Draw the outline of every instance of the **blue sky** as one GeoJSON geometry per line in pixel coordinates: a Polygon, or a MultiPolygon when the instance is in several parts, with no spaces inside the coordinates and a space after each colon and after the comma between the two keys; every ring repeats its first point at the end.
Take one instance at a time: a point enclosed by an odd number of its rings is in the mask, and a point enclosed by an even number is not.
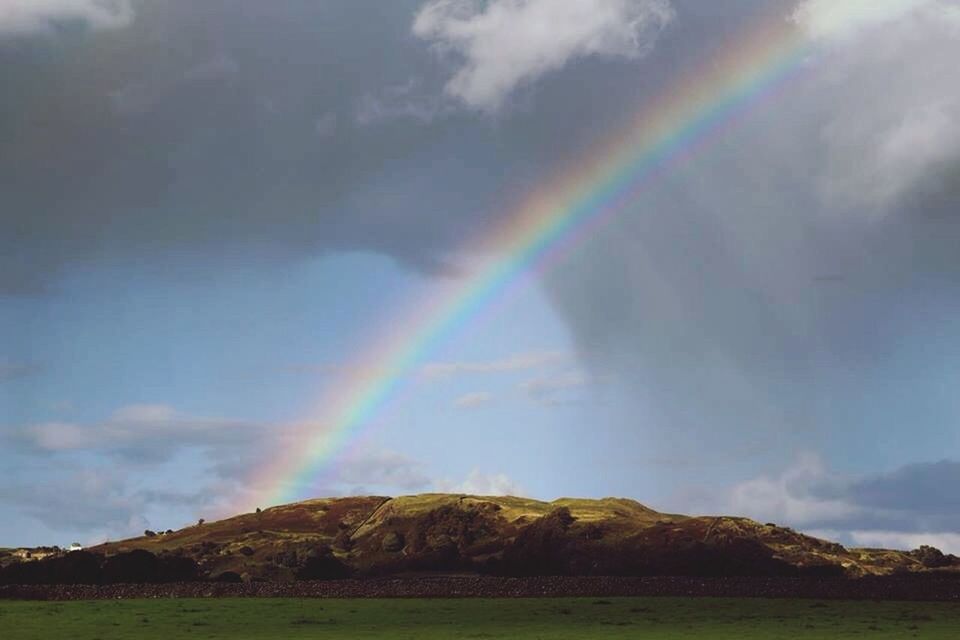
{"type": "Polygon", "coordinates": [[[464,282],[476,259],[476,237],[513,216],[515,202],[539,187],[733,41],[762,14],[796,31],[809,48],[808,68],[782,92],[648,189],[558,266],[534,278],[495,313],[481,313],[423,355],[400,398],[384,407],[297,496],[438,491],[632,497],[666,511],[740,514],[787,524],[850,544],[960,548],[957,500],[948,489],[960,482],[958,262],[960,173],[959,9],[949,0],[738,0],[724,3],[672,0],[298,1],[35,2],[0,5],[0,195],[0,391],[1,545],[59,544],[119,537],[231,513],[232,506],[271,495],[254,471],[292,446],[297,424],[322,414],[321,402],[377,338],[396,329],[405,312],[464,282]]]}

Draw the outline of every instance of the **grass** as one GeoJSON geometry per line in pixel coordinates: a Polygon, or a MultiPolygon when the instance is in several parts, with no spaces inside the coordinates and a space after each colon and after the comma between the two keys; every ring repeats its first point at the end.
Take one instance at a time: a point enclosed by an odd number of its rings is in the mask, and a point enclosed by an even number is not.
{"type": "Polygon", "coordinates": [[[0,636],[7,640],[43,638],[70,638],[76,640],[211,638],[247,639],[366,638],[409,639],[487,638],[616,639],[622,638],[691,639],[735,639],[956,638],[960,629],[960,606],[949,603],[853,602],[820,602],[803,600],[640,598],[567,598],[563,599],[349,600],[286,599],[183,599],[74,602],[0,602],[0,636]]]}

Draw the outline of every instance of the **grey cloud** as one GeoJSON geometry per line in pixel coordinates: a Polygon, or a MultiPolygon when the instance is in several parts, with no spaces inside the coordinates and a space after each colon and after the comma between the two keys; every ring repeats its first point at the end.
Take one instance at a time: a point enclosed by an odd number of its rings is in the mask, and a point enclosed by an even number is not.
{"type": "MultiPolygon", "coordinates": [[[[545,280],[546,289],[569,326],[588,368],[615,371],[626,388],[620,393],[621,423],[609,430],[632,434],[658,457],[706,448],[717,454],[740,450],[760,438],[774,438],[781,462],[797,447],[841,447],[857,460],[869,460],[870,450],[856,446],[869,429],[906,437],[902,425],[924,415],[919,428],[931,436],[954,414],[953,403],[937,391],[957,375],[951,329],[960,265],[955,249],[960,238],[960,218],[953,203],[960,167],[959,72],[950,62],[960,54],[953,27],[922,16],[863,30],[853,39],[811,44],[814,54],[773,101],[759,106],[674,171],[646,182],[635,199],[545,280]],[[908,353],[928,357],[921,371],[908,353]]],[[[676,2],[677,22],[644,63],[651,68],[670,67],[673,77],[646,76],[660,91],[699,64],[678,49],[699,20],[712,20],[691,2],[676,2]]],[[[712,31],[699,24],[708,51],[733,30],[725,20],[756,13],[757,3],[729,4],[712,31]]],[[[778,5],[786,20],[796,3],[778,5]]]]}
{"type": "Polygon", "coordinates": [[[868,477],[857,481],[849,487],[848,492],[851,500],[866,507],[915,514],[922,523],[923,518],[947,519],[951,529],[960,529],[960,499],[955,488],[960,486],[960,462],[948,460],[932,463],[916,463],[904,466],[892,472],[868,477]]]}
{"type": "MultiPolygon", "coordinates": [[[[422,2],[412,0],[375,4],[342,0],[327,3],[160,0],[136,5],[136,16],[127,28],[93,33],[85,38],[41,39],[16,47],[0,43],[1,83],[18,88],[0,108],[0,187],[5,233],[0,234],[0,294],[38,294],[50,289],[75,265],[162,264],[170,267],[153,271],[171,279],[254,265],[266,268],[334,251],[375,251],[430,274],[454,274],[463,241],[510,211],[508,205],[542,177],[556,158],[574,151],[624,114],[624,107],[651,86],[639,71],[651,71],[642,60],[587,57],[539,80],[535,89],[493,120],[462,110],[442,91],[450,68],[409,32],[422,2]]],[[[623,1],[624,7],[650,4],[623,1]]]]}
{"type": "Polygon", "coordinates": [[[106,420],[89,424],[66,422],[49,422],[33,424],[7,430],[6,439],[10,446],[22,451],[47,455],[82,452],[110,455],[131,463],[158,463],[167,461],[183,450],[204,449],[213,452],[216,457],[230,458],[237,448],[249,447],[267,437],[269,426],[225,419],[201,418],[183,415],[169,407],[161,405],[138,405],[119,409],[106,420]]]}
{"type": "MultiPolygon", "coordinates": [[[[427,104],[431,92],[414,88],[407,97],[381,93],[408,79],[410,68],[432,69],[429,52],[407,34],[418,3],[411,1],[372,5],[352,2],[310,3],[163,0],[137,4],[136,17],[128,28],[77,38],[42,39],[16,46],[0,41],[1,83],[18,88],[0,108],[0,186],[5,233],[0,234],[0,294],[34,294],[48,290],[70,266],[141,262],[204,265],[204,271],[254,264],[282,264],[331,251],[378,251],[420,270],[444,271],[447,255],[475,222],[450,210],[467,214],[486,209],[488,184],[469,185],[470,163],[442,163],[427,174],[425,156],[435,153],[454,155],[453,149],[484,138],[485,124],[452,120],[449,124],[411,130],[408,122],[388,118],[381,127],[360,126],[355,120],[377,120],[400,110],[416,115],[418,107],[396,106],[400,100],[427,104]],[[423,183],[438,180],[437,171],[464,189],[423,203],[423,183]]],[[[478,155],[484,165],[496,151],[489,148],[478,155]]]]}
{"type": "Polygon", "coordinates": [[[0,383],[31,376],[43,371],[43,367],[37,364],[25,363],[18,363],[0,359],[0,383]]]}

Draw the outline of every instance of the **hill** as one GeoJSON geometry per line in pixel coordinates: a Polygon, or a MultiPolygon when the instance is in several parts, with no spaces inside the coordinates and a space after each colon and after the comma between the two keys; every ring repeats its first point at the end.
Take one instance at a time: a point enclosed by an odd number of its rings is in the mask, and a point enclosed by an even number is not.
{"type": "MultiPolygon", "coordinates": [[[[911,552],[870,549],[850,549],[782,527],[739,517],[698,517],[661,513],[630,499],[561,499],[550,502],[514,497],[489,497],[449,494],[425,494],[392,498],[378,496],[317,499],[279,506],[222,520],[93,547],[82,554],[99,559],[102,572],[132,581],[151,581],[160,575],[175,580],[192,579],[289,581],[299,579],[388,576],[430,573],[514,575],[833,576],[861,576],[960,570],[960,560],[927,547],[911,552]]],[[[77,566],[77,554],[66,554],[61,564],[72,558],[77,566]]]]}

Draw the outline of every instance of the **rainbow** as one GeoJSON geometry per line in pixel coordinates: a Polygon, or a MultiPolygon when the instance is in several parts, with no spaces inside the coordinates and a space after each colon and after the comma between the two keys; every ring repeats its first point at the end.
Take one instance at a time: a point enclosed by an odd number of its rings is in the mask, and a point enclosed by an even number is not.
{"type": "Polygon", "coordinates": [[[426,300],[416,300],[403,320],[387,324],[369,349],[356,361],[362,364],[342,375],[325,395],[316,418],[295,427],[291,445],[257,471],[250,485],[265,491],[268,504],[288,502],[331,468],[336,456],[364,431],[411,380],[426,358],[479,313],[530,277],[550,269],[599,227],[613,219],[660,176],[679,167],[757,107],[779,92],[805,65],[809,53],[798,27],[780,15],[768,16],[749,27],[695,70],[648,104],[623,129],[578,157],[578,162],[526,196],[498,226],[466,248],[464,254],[492,256],[492,260],[426,300]]]}

